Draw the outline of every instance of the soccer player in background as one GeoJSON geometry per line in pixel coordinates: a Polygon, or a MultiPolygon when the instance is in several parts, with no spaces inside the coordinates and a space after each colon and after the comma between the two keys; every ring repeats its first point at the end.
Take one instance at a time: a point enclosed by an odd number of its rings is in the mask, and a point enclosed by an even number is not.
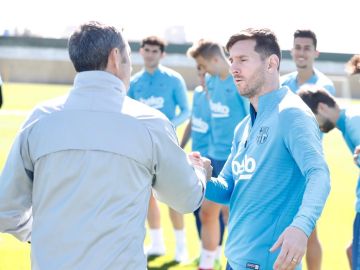
{"type": "MultiPolygon", "coordinates": [[[[301,86],[308,84],[317,85],[327,90],[330,94],[335,95],[336,90],[335,89],[333,83],[329,78],[314,67],[315,60],[319,55],[319,51],[317,51],[317,38],[314,32],[310,30],[296,30],[294,34],[293,46],[291,53],[294,62],[296,66],[297,71],[281,76],[281,86],[287,86],[295,93],[299,90],[301,86]]],[[[308,270],[321,270],[322,254],[321,244],[318,238],[316,227],[309,239],[308,244],[306,258],[308,270]]]]}
{"type": "MultiPolygon", "coordinates": [[[[190,113],[187,96],[187,89],[184,80],[180,74],[171,69],[160,64],[160,60],[165,56],[165,41],[156,36],[150,36],[143,39],[141,43],[140,53],[144,61],[144,68],[136,74],[132,76],[128,93],[130,97],[162,112],[173,124],[176,127],[189,118],[190,113]],[[179,114],[176,114],[177,106],[180,110],[179,114]]],[[[157,256],[165,254],[165,245],[161,228],[160,211],[157,201],[151,196],[149,205],[148,216],[148,223],[150,230],[151,245],[145,249],[148,256],[157,256]]],[[[188,257],[183,215],[170,208],[169,213],[173,225],[176,241],[175,260],[179,262],[183,262],[187,261],[188,257]]]]}
{"type": "MultiPolygon", "coordinates": [[[[208,157],[208,151],[210,140],[210,128],[211,130],[210,122],[211,114],[209,102],[210,97],[206,87],[206,71],[197,65],[198,74],[200,85],[195,88],[194,90],[192,106],[192,116],[185,129],[180,145],[183,149],[185,147],[191,136],[192,146],[191,145],[192,151],[198,152],[204,157],[208,157]]],[[[200,207],[194,213],[198,235],[201,241],[201,228],[202,226],[200,216],[200,207]]],[[[221,265],[221,245],[217,250],[215,261],[215,268],[219,268],[221,265]]],[[[223,234],[225,226],[224,217],[221,211],[219,216],[220,230],[221,234],[223,234]]]]}
{"type": "Polygon", "coordinates": [[[68,45],[70,58],[77,72],[72,89],[67,96],[57,98],[40,105],[33,111],[16,136],[0,178],[0,232],[10,233],[22,241],[31,241],[32,270],[72,269],[143,270],[148,267],[143,248],[145,233],[144,225],[150,196],[153,189],[157,198],[182,213],[193,212],[201,204],[204,193],[206,164],[191,165],[184,151],[179,147],[173,126],[163,114],[126,96],[131,74],[130,46],[120,31],[113,27],[95,22],[82,24],[71,36],[68,45]]]}
{"type": "MultiPolygon", "coordinates": [[[[360,145],[360,105],[353,105],[345,109],[341,109],[333,96],[329,95],[325,89],[313,87],[312,88],[302,88],[298,93],[305,103],[311,108],[317,119],[320,128],[322,132],[327,133],[336,127],[340,130],[346,143],[352,154],[355,154],[355,148],[360,145]]],[[[357,196],[356,207],[356,215],[354,223],[353,239],[352,244],[352,269],[360,269],[360,178],[359,178],[356,192],[357,196]]]]}
{"type": "Polygon", "coordinates": [[[291,55],[296,66],[296,71],[282,76],[280,80],[282,86],[287,85],[295,94],[303,84],[314,84],[320,86],[324,88],[334,96],[336,91],[332,82],[329,78],[314,67],[315,59],[321,54],[317,50],[317,38],[314,32],[310,30],[295,30],[294,36],[293,47],[291,51],[291,55]]]}
{"type": "Polygon", "coordinates": [[[250,100],[250,114],[237,126],[230,155],[218,178],[213,178],[207,182],[206,198],[218,203],[229,204],[230,210],[228,228],[228,235],[225,251],[228,262],[227,269],[276,269],[301,269],[301,261],[306,249],[308,239],[322,211],[330,189],[329,171],[323,155],[319,129],[314,116],[301,99],[286,87],[280,87],[279,74],[281,51],[275,34],[268,29],[254,29],[250,28],[230,37],[226,45],[231,65],[230,69],[239,93],[250,100]]]}
{"type": "MultiPolygon", "coordinates": [[[[210,139],[208,151],[208,156],[213,167],[213,176],[217,176],[223,167],[231,151],[231,143],[236,125],[248,114],[249,103],[239,95],[229,70],[229,65],[223,49],[221,45],[212,41],[201,40],[188,49],[188,55],[194,58],[198,66],[210,75],[206,79],[206,86],[209,96],[209,102],[211,115],[210,120],[210,139]]],[[[222,268],[218,263],[214,264],[221,254],[221,248],[224,230],[219,221],[219,216],[222,211],[227,217],[228,208],[219,204],[206,200],[202,205],[200,210],[201,228],[201,237],[202,247],[199,264],[199,269],[205,269],[222,268]]]]}

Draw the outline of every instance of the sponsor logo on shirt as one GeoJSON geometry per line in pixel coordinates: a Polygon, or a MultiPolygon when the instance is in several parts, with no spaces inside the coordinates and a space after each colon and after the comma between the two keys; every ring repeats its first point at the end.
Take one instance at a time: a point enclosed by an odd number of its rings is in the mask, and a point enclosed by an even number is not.
{"type": "Polygon", "coordinates": [[[208,129],[209,129],[209,125],[204,121],[200,118],[194,117],[193,115],[192,120],[192,125],[191,129],[196,132],[203,133],[207,133],[208,129]]]}
{"type": "Polygon", "coordinates": [[[260,270],[260,265],[258,264],[253,263],[249,262],[246,264],[246,268],[249,269],[260,270]]]}
{"type": "Polygon", "coordinates": [[[139,101],[153,108],[158,109],[162,109],[164,106],[164,98],[162,97],[156,97],[152,96],[146,99],[144,98],[140,98],[139,101]]]}
{"type": "Polygon", "coordinates": [[[261,144],[265,143],[268,137],[268,135],[269,127],[261,127],[259,133],[256,138],[257,144],[261,144]]]}
{"type": "Polygon", "coordinates": [[[212,117],[217,118],[225,118],[229,117],[230,110],[228,106],[224,105],[223,104],[219,102],[215,103],[210,100],[210,105],[211,113],[212,117]]]}
{"type": "Polygon", "coordinates": [[[245,155],[244,159],[240,162],[239,161],[234,159],[232,162],[232,171],[234,175],[238,177],[236,182],[240,180],[249,180],[251,179],[256,168],[256,163],[255,159],[246,155],[245,155]]]}

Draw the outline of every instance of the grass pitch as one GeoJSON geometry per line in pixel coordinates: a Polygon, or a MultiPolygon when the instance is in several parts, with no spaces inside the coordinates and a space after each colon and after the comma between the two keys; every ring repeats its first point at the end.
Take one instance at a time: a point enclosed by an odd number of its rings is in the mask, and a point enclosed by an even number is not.
{"type": "MultiPolygon", "coordinates": [[[[349,269],[345,253],[345,249],[352,239],[352,224],[355,214],[354,210],[356,181],[358,177],[359,171],[353,163],[350,153],[339,131],[335,130],[324,137],[324,151],[330,168],[332,183],[332,189],[323,214],[318,223],[318,232],[323,248],[323,269],[330,270],[349,269]]],[[[3,88],[4,104],[0,112],[0,169],[3,166],[15,135],[26,116],[35,105],[41,101],[67,93],[71,86],[64,85],[18,84],[5,84],[3,88]]],[[[18,241],[12,236],[5,234],[0,234],[0,270],[30,270],[30,245],[18,241]]],[[[177,270],[196,269],[195,264],[181,265],[175,264],[173,260],[175,247],[175,240],[166,205],[161,205],[162,221],[168,255],[150,261],[148,267],[153,270],[168,269],[177,270]]],[[[190,257],[194,258],[198,256],[199,250],[199,244],[193,216],[189,213],[185,218],[187,241],[190,257]]],[[[178,136],[182,137],[184,125],[178,129],[178,136]]],[[[225,265],[225,258],[222,259],[223,265],[225,265]]],[[[150,240],[146,237],[145,244],[150,240]]],[[[188,143],[187,150],[191,150],[188,143]]]]}

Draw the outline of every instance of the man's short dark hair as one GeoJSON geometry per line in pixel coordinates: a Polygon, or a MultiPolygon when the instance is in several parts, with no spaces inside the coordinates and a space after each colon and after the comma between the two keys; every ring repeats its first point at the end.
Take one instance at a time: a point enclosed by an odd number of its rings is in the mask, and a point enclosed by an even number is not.
{"type": "Polygon", "coordinates": [[[324,89],[319,87],[314,86],[310,86],[308,87],[302,87],[297,93],[312,111],[315,114],[317,114],[317,110],[319,103],[323,103],[329,106],[330,107],[335,107],[336,103],[335,99],[324,89]]]}
{"type": "MultiPolygon", "coordinates": [[[[280,47],[278,43],[276,35],[269,29],[265,28],[259,29],[250,28],[243,30],[239,33],[232,35],[229,39],[226,45],[226,50],[229,51],[234,44],[239,41],[244,40],[254,40],[256,43],[255,47],[255,51],[260,54],[261,58],[264,59],[269,56],[274,54],[278,56],[279,60],[279,66],[281,59],[281,52],[280,47]]],[[[281,67],[278,67],[278,71],[279,69],[281,67]]]]}
{"type": "Polygon", "coordinates": [[[309,30],[296,30],[294,34],[294,41],[296,37],[297,38],[308,38],[312,39],[314,47],[316,50],[317,44],[317,40],[316,35],[313,31],[309,30]]]}
{"type": "Polygon", "coordinates": [[[122,52],[126,46],[121,34],[115,27],[105,25],[95,21],[91,21],[80,26],[70,37],[68,43],[68,49],[70,58],[77,72],[96,70],[106,70],[109,55],[112,49],[117,48],[122,52]]]}
{"type": "Polygon", "coordinates": [[[164,40],[157,36],[151,36],[144,38],[141,42],[141,48],[142,48],[146,45],[150,45],[159,46],[161,52],[164,52],[165,50],[166,42],[164,40]]]}

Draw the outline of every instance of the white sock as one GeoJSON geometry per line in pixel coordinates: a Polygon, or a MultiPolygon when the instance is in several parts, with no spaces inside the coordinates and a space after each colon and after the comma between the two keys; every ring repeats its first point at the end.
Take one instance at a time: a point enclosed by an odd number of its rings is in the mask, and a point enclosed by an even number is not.
{"type": "Polygon", "coordinates": [[[216,250],[216,259],[221,260],[222,252],[222,247],[223,246],[219,245],[216,250]]]}
{"type": "Polygon", "coordinates": [[[160,229],[150,229],[149,232],[150,230],[151,245],[154,246],[164,246],[164,241],[161,227],[160,229]]]}
{"type": "Polygon", "coordinates": [[[178,247],[182,247],[186,245],[186,242],[185,231],[183,228],[182,230],[178,230],[174,229],[175,236],[176,242],[176,246],[178,247]]]}
{"type": "Polygon", "coordinates": [[[212,269],[214,266],[214,264],[216,256],[216,250],[212,251],[202,248],[201,255],[200,254],[200,259],[199,268],[210,269],[212,269]]]}

